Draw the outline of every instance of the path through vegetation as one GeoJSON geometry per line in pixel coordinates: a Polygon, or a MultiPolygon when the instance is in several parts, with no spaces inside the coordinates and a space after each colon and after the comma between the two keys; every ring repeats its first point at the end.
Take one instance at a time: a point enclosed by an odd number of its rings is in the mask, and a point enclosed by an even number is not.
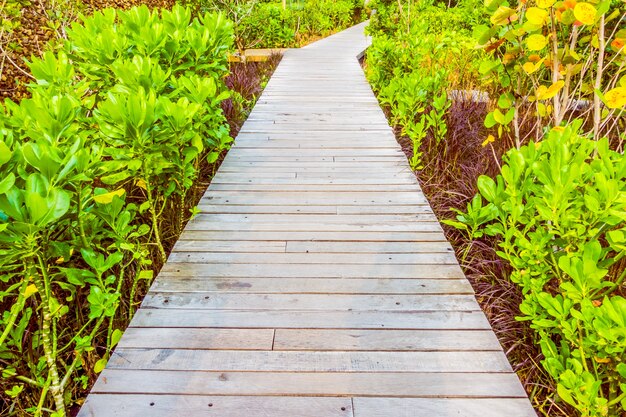
{"type": "Polygon", "coordinates": [[[198,207],[202,213],[190,222],[82,409],[79,416],[341,417],[406,417],[425,416],[527,417],[536,416],[520,383],[509,364],[448,244],[360,68],[357,57],[369,43],[360,25],[302,49],[288,50],[198,207]]]}

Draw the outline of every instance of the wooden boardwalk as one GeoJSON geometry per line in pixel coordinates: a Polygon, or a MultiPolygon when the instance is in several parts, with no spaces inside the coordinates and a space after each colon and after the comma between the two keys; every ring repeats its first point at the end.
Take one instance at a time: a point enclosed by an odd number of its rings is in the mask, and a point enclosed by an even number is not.
{"type": "Polygon", "coordinates": [[[355,58],[367,45],[362,24],[302,49],[287,52],[200,204],[201,214],[189,224],[78,416],[291,417],[527,417],[536,416],[457,262],[355,58]]]}

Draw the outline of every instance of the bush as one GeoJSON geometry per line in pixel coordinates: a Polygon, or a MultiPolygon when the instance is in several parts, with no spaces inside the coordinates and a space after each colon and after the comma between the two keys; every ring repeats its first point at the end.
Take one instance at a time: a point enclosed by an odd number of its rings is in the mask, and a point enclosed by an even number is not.
{"type": "Polygon", "coordinates": [[[151,13],[145,6],[123,12],[107,9],[72,25],[62,49],[34,60],[29,66],[37,82],[29,87],[32,97],[18,104],[8,101],[0,114],[0,271],[3,332],[0,336],[3,388],[13,405],[6,404],[7,414],[24,413],[41,415],[43,409],[54,409],[56,416],[65,416],[77,393],[87,388],[106,363],[136,305],[141,282],[153,278],[153,252],[158,262],[165,261],[164,235],[165,219],[178,232],[188,216],[182,211],[203,157],[213,163],[231,141],[220,104],[228,95],[222,79],[227,74],[227,54],[232,42],[232,25],[221,15],[207,14],[192,20],[190,11],[181,7],[151,13]]]}
{"type": "Polygon", "coordinates": [[[624,290],[626,243],[626,160],[622,154],[611,150],[607,137],[597,141],[578,134],[582,121],[576,121],[566,128],[553,128],[544,140],[509,151],[504,158],[501,174],[494,180],[485,176],[479,178],[478,185],[480,192],[455,221],[446,222],[467,231],[473,240],[487,235],[498,237],[499,255],[513,267],[510,279],[520,287],[523,294],[520,320],[529,321],[536,334],[544,357],[542,365],[555,382],[560,399],[575,407],[582,416],[617,416],[626,411],[626,304],[624,290]]]}
{"type": "Polygon", "coordinates": [[[185,0],[185,3],[200,13],[207,11],[221,11],[227,14],[235,23],[235,42],[238,49],[242,50],[252,48],[285,48],[302,46],[310,41],[350,27],[354,24],[362,21],[364,17],[362,3],[357,0],[321,0],[289,1],[287,7],[283,8],[282,1],[236,0],[185,0]]]}
{"type": "Polygon", "coordinates": [[[381,104],[389,110],[391,120],[411,142],[412,154],[410,158],[411,167],[415,170],[422,169],[422,153],[420,149],[427,136],[433,137],[437,143],[444,140],[447,132],[446,113],[451,103],[448,91],[461,88],[468,89],[480,83],[477,70],[485,54],[474,48],[475,44],[469,29],[464,8],[450,9],[425,3],[414,5],[411,11],[406,4],[402,9],[397,3],[380,0],[370,4],[377,11],[368,30],[373,36],[372,46],[367,51],[366,74],[381,104]],[[420,19],[412,19],[411,15],[419,15],[420,19]]]}

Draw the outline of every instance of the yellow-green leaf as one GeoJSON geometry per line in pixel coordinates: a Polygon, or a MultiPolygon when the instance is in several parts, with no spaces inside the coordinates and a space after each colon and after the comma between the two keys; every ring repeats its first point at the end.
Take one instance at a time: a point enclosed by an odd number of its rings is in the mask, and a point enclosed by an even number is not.
{"type": "Polygon", "coordinates": [[[113,200],[115,196],[121,197],[125,193],[125,189],[118,189],[118,190],[98,195],[94,195],[93,199],[98,203],[103,204],[110,204],[113,200]]]}
{"type": "Polygon", "coordinates": [[[116,346],[121,338],[123,333],[120,329],[116,329],[112,332],[111,337],[111,344],[110,346],[111,348],[116,346]]]}
{"type": "Polygon", "coordinates": [[[535,72],[540,69],[545,59],[545,58],[539,61],[534,63],[530,61],[525,63],[522,67],[524,71],[528,74],[531,74],[535,72]]]}
{"type": "Polygon", "coordinates": [[[3,165],[11,159],[13,153],[12,152],[6,144],[2,141],[0,141],[0,166],[3,165]]]}
{"type": "Polygon", "coordinates": [[[546,10],[536,7],[530,7],[526,12],[526,18],[530,23],[534,25],[543,26],[546,22],[548,17],[548,13],[546,10]]]}
{"type": "Polygon", "coordinates": [[[103,359],[98,360],[94,366],[94,372],[96,373],[100,373],[105,367],[107,363],[107,359],[105,358],[101,358],[103,359]]]}
{"type": "Polygon", "coordinates": [[[612,89],[605,93],[604,98],[605,103],[609,108],[613,109],[620,108],[626,106],[626,87],[617,87],[612,89]]]}
{"type": "Polygon", "coordinates": [[[552,7],[556,0],[537,0],[536,3],[538,7],[545,9],[552,7]]]}
{"type": "Polygon", "coordinates": [[[24,293],[24,298],[27,299],[34,294],[38,292],[38,291],[35,285],[33,284],[31,284],[27,286],[24,293]]]}
{"type": "Polygon", "coordinates": [[[546,37],[542,35],[538,34],[534,34],[534,35],[529,36],[526,42],[528,49],[532,51],[537,51],[541,50],[547,45],[548,41],[546,37]]]}
{"type": "Polygon", "coordinates": [[[545,100],[553,98],[562,88],[564,85],[564,81],[561,80],[554,83],[549,87],[547,87],[544,85],[539,86],[536,92],[536,96],[538,100],[545,100]]]}
{"type": "Polygon", "coordinates": [[[579,2],[574,8],[574,15],[577,20],[583,24],[587,25],[591,25],[595,23],[597,12],[595,7],[589,3],[579,2]]]}
{"type": "Polygon", "coordinates": [[[493,14],[490,19],[491,23],[495,25],[505,25],[517,20],[518,18],[515,10],[505,6],[501,6],[493,14]]]}

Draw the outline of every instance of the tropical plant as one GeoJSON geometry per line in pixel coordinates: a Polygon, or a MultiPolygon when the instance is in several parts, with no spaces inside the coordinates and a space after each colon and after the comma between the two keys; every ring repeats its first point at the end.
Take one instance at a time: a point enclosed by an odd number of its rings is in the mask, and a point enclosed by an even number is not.
{"type": "Polygon", "coordinates": [[[0,245],[1,318],[0,353],[3,389],[11,402],[6,415],[23,414],[42,415],[50,409],[55,417],[65,416],[78,391],[85,390],[104,367],[134,309],[142,281],[152,279],[154,266],[165,260],[164,227],[171,222],[178,232],[189,215],[183,209],[203,158],[213,163],[232,141],[219,104],[228,96],[223,80],[227,72],[227,54],[232,42],[232,24],[221,15],[207,14],[192,20],[190,11],[182,7],[151,12],[145,6],[122,12],[106,9],[73,24],[61,49],[33,60],[29,67],[37,82],[30,87],[31,98],[16,104],[8,100],[0,113],[0,245]]]}
{"type": "Polygon", "coordinates": [[[471,239],[479,239],[486,235],[497,237],[500,257],[508,262],[513,270],[509,278],[520,287],[523,295],[519,320],[529,321],[536,334],[544,358],[541,365],[555,382],[559,399],[574,407],[583,416],[618,416],[626,411],[626,300],[624,293],[626,242],[626,160],[623,155],[610,149],[608,137],[597,140],[579,134],[583,121],[576,120],[566,128],[555,127],[542,141],[511,150],[505,155],[501,173],[495,180],[485,176],[478,178],[479,193],[456,220],[445,222],[467,232],[471,239]]]}

